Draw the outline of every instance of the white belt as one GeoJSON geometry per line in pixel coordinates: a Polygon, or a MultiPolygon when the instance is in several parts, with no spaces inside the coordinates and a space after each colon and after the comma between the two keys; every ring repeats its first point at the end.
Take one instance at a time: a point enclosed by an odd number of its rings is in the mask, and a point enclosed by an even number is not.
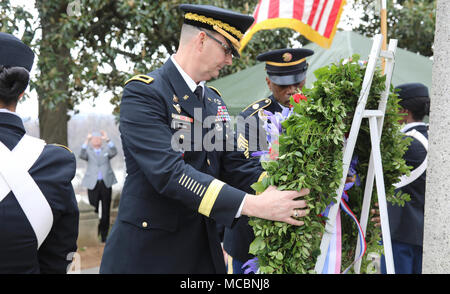
{"type": "MultiPolygon", "coordinates": [[[[417,168],[410,172],[410,176],[408,176],[404,175],[400,177],[400,182],[394,184],[395,188],[400,188],[405,186],[411,183],[421,176],[425,171],[427,167],[427,154],[423,162],[417,168]]],[[[426,137],[421,133],[414,129],[404,134],[410,136],[418,140],[424,147],[427,152],[428,150],[428,141],[426,137]]]]}
{"type": "Polygon", "coordinates": [[[39,248],[49,233],[53,224],[53,214],[47,200],[28,171],[37,160],[46,145],[45,141],[26,135],[25,134],[12,151],[11,151],[0,141],[0,202],[12,191],[32,227],[37,239],[38,247],[39,248]]]}

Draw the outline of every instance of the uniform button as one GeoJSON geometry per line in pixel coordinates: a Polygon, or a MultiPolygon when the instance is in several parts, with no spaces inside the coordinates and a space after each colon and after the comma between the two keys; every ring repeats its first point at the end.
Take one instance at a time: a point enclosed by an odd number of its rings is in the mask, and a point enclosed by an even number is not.
{"type": "Polygon", "coordinates": [[[208,158],[207,161],[208,165],[210,165],[210,160],[208,158]]]}
{"type": "Polygon", "coordinates": [[[182,139],[184,139],[184,135],[182,133],[180,136],[180,139],[184,140],[182,139]]]}
{"type": "Polygon", "coordinates": [[[145,228],[148,226],[148,223],[144,221],[143,223],[142,221],[142,227],[145,228]]]}

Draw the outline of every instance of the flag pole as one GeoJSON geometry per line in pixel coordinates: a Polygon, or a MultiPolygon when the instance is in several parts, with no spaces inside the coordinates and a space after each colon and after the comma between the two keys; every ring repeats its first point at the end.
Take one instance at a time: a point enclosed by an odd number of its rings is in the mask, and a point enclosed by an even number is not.
{"type": "MultiPolygon", "coordinates": [[[[380,0],[381,7],[380,11],[381,29],[381,33],[383,37],[382,48],[383,52],[387,50],[387,11],[386,6],[387,8],[386,0],[380,0]]],[[[385,62],[386,64],[385,58],[382,58],[382,69],[384,73],[385,67],[385,62]]]]}

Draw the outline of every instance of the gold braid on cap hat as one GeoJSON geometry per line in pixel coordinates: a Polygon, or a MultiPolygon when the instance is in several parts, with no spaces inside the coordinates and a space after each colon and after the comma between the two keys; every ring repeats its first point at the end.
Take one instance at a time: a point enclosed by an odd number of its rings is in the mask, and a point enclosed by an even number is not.
{"type": "Polygon", "coordinates": [[[239,41],[228,33],[229,32],[241,39],[243,35],[244,34],[234,27],[230,26],[230,25],[215,19],[200,15],[193,13],[186,13],[184,17],[187,19],[201,22],[212,26],[215,31],[216,31],[231,41],[233,45],[239,49],[240,45],[239,41]]]}
{"type": "Polygon", "coordinates": [[[307,58],[302,58],[304,59],[301,59],[297,61],[286,63],[276,62],[266,61],[266,64],[276,66],[290,66],[299,64],[305,61],[306,59],[307,58]]]}

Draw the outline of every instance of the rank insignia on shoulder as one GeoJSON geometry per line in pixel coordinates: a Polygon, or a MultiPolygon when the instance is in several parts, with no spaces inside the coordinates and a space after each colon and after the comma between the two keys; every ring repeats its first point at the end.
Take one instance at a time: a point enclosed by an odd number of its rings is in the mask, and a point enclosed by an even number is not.
{"type": "Polygon", "coordinates": [[[58,147],[61,147],[67,150],[72,153],[74,152],[69,148],[67,146],[59,144],[51,144],[58,147]]]}
{"type": "Polygon", "coordinates": [[[215,92],[220,96],[222,97],[221,92],[220,94],[219,90],[214,87],[208,85],[207,87],[211,89],[215,92]]]}
{"type": "Polygon", "coordinates": [[[243,112],[248,111],[250,108],[252,113],[248,116],[252,116],[257,113],[261,110],[265,108],[271,104],[272,100],[268,98],[264,98],[254,102],[248,106],[243,110],[243,112]]]}
{"type": "Polygon", "coordinates": [[[125,82],[125,85],[132,81],[138,81],[143,82],[147,84],[149,84],[155,79],[149,76],[140,74],[141,75],[138,75],[134,76],[125,82]]]}

